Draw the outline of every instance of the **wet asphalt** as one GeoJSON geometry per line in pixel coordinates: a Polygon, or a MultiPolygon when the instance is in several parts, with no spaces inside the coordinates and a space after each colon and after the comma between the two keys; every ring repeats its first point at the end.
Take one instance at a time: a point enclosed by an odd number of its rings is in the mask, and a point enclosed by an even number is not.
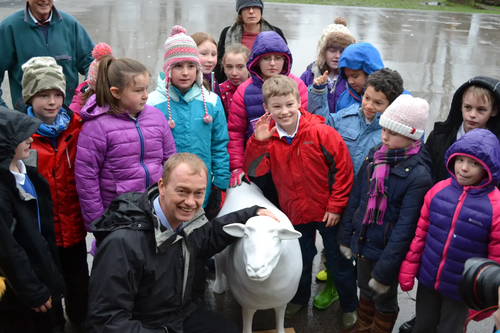
{"type": "MultiPolygon", "coordinates": [[[[329,24],[338,16],[344,17],[353,36],[360,42],[370,42],[380,51],[386,67],[397,70],[403,77],[406,89],[416,96],[424,98],[430,103],[431,110],[426,133],[430,133],[434,122],[446,118],[454,91],[467,80],[475,76],[484,75],[500,78],[500,16],[480,14],[471,14],[425,11],[271,3],[265,3],[264,18],[283,30],[293,55],[292,73],[299,76],[314,59],[318,39],[324,27],[329,24]]],[[[207,32],[217,40],[223,28],[233,23],[236,16],[234,0],[141,0],[88,0],[84,1],[68,0],[55,0],[56,7],[74,16],[88,31],[94,42],[106,42],[112,47],[116,56],[134,58],[144,63],[152,74],[151,91],[156,85],[156,77],[163,64],[163,44],[172,26],[178,24],[184,26],[190,34],[199,31],[207,32]]],[[[285,327],[294,327],[297,333],[316,332],[340,332],[341,310],[337,302],[325,311],[318,311],[312,308],[312,298],[309,307],[303,310],[294,318],[285,320],[285,327]]],[[[213,280],[209,278],[206,298],[209,307],[233,320],[241,327],[241,309],[229,292],[222,295],[215,295],[210,291],[213,280]]],[[[411,318],[414,312],[415,291],[408,293],[399,292],[400,310],[395,332],[401,323],[411,318]]],[[[272,310],[257,312],[254,318],[254,331],[274,329],[274,314],[272,310]]],[[[0,20],[25,6],[25,1],[0,0],[0,20]]],[[[491,318],[480,323],[471,324],[468,333],[492,332],[493,323],[491,318]]],[[[9,89],[6,78],[3,84],[4,97],[11,106],[9,89]]],[[[314,274],[321,269],[322,259],[316,255],[314,274]]],[[[313,282],[313,296],[324,284],[313,282]]],[[[318,236],[318,254],[323,246],[318,236]]],[[[66,332],[77,332],[69,324],[66,332]]]]}

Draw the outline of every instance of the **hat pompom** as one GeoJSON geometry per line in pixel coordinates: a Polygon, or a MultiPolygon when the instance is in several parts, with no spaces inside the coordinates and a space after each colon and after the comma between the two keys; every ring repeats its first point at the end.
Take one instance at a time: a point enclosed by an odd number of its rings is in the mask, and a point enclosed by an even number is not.
{"type": "Polygon", "coordinates": [[[185,28],[179,25],[174,25],[176,26],[173,26],[170,32],[170,35],[171,37],[175,35],[180,33],[187,34],[187,32],[185,28]]]}
{"type": "Polygon", "coordinates": [[[113,53],[111,48],[108,44],[104,43],[100,43],[96,45],[95,46],[92,52],[92,54],[93,58],[97,61],[101,61],[104,57],[108,55],[112,55],[113,53]]]}
{"type": "Polygon", "coordinates": [[[203,119],[206,124],[208,124],[212,122],[213,120],[212,116],[208,114],[206,114],[203,119]]]}
{"type": "Polygon", "coordinates": [[[334,24],[338,24],[342,25],[347,26],[347,22],[346,21],[343,17],[340,16],[338,17],[334,20],[334,24]]]}
{"type": "Polygon", "coordinates": [[[169,119],[168,122],[168,124],[170,128],[171,129],[175,128],[175,121],[173,119],[169,119]]]}

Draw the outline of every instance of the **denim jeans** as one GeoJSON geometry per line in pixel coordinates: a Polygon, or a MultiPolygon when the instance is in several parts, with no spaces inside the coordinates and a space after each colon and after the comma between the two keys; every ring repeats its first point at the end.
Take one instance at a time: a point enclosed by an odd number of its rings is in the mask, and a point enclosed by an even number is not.
{"type": "Polygon", "coordinates": [[[354,312],[358,307],[358,302],[356,280],[356,272],[351,260],[346,259],[340,251],[339,245],[337,242],[337,234],[339,226],[326,227],[326,222],[313,222],[294,226],[296,230],[303,234],[299,241],[301,247],[303,266],[302,274],[297,292],[291,303],[304,305],[308,303],[311,295],[312,271],[313,260],[317,252],[315,244],[315,239],[316,229],[322,235],[328,268],[332,274],[340,297],[340,306],[344,312],[354,312]]]}

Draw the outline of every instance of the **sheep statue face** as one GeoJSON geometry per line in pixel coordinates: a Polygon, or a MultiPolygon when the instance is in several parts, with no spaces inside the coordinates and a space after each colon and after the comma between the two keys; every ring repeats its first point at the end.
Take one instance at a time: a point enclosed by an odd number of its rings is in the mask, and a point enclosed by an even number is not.
{"type": "Polygon", "coordinates": [[[267,216],[257,216],[249,219],[245,225],[237,223],[228,225],[223,227],[224,231],[230,235],[237,238],[241,238],[240,242],[241,244],[245,269],[249,279],[256,281],[265,281],[272,273],[279,261],[283,247],[281,245],[282,240],[300,239],[301,234],[297,231],[286,228],[277,221],[267,216]]]}

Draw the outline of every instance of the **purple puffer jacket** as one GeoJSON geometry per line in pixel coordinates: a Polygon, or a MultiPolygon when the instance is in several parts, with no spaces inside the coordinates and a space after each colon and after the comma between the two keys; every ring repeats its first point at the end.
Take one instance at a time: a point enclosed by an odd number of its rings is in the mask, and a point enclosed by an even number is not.
{"type": "Polygon", "coordinates": [[[159,110],[147,104],[135,120],[126,113],[117,115],[108,114],[109,106],[99,107],[96,103],[96,98],[94,94],[87,102],[81,112],[81,117],[84,122],[78,141],[75,163],[75,179],[83,217],[87,231],[90,231],[89,225],[104,213],[112,200],[123,193],[134,191],[145,192],[148,187],[160,179],[163,171],[163,163],[176,152],[174,140],[165,116],[159,110]]]}
{"type": "MultiPolygon", "coordinates": [[[[337,76],[337,81],[333,84],[328,83],[328,91],[329,89],[328,99],[329,109],[330,113],[337,113],[336,106],[337,102],[340,96],[347,88],[347,81],[340,73],[337,76]]],[[[302,74],[300,78],[305,84],[308,87],[312,85],[315,77],[315,72],[319,72],[314,61],[307,67],[306,71],[302,74]]],[[[316,74],[317,76],[322,75],[320,74],[316,74]]]]}

